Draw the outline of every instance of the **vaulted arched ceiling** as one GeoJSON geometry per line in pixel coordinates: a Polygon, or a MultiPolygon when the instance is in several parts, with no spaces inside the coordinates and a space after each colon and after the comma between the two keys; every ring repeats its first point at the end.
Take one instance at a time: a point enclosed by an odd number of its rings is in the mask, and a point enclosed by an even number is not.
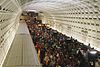
{"type": "Polygon", "coordinates": [[[97,49],[100,49],[99,42],[100,44],[100,0],[4,0],[0,0],[0,30],[1,28],[0,36],[3,38],[0,38],[1,42],[0,45],[1,43],[0,48],[2,45],[2,48],[7,40],[12,40],[8,38],[14,38],[14,36],[12,37],[13,36],[9,36],[14,33],[15,35],[18,25],[19,18],[20,16],[22,11],[33,10],[37,12],[42,18],[43,22],[49,24],[52,28],[57,30],[62,33],[68,35],[66,36],[71,36],[81,42],[85,43],[87,45],[89,43],[94,47],[97,49]],[[9,32],[9,31],[14,31],[10,33],[9,32]]]}

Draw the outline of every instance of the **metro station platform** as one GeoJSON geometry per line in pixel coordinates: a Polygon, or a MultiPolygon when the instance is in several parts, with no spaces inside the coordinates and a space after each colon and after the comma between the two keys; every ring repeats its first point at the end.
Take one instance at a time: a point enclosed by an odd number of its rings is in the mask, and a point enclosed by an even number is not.
{"type": "Polygon", "coordinates": [[[26,23],[21,23],[23,22],[19,23],[19,27],[17,31],[14,39],[10,49],[8,53],[4,63],[3,66],[4,67],[41,67],[41,66],[39,62],[37,54],[33,43],[30,35],[27,27],[26,23]]]}

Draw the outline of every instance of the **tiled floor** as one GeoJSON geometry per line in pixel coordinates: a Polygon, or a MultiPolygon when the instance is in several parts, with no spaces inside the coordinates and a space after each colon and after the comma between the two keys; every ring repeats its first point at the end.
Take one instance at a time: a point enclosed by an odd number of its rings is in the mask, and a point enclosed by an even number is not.
{"type": "Polygon", "coordinates": [[[3,65],[3,67],[41,67],[41,66],[38,60],[36,51],[35,50],[35,49],[30,36],[27,28],[26,23],[20,23],[17,33],[11,47],[9,51],[5,61],[3,65]]]}

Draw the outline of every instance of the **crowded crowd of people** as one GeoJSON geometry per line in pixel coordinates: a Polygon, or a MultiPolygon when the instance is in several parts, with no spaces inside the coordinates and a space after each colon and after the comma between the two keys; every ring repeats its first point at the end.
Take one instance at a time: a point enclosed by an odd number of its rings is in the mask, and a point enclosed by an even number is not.
{"type": "Polygon", "coordinates": [[[95,49],[91,48],[90,44],[87,46],[82,43],[79,42],[75,39],[71,37],[69,37],[61,33],[57,32],[57,31],[52,29],[48,27],[44,24],[34,24],[31,22],[27,22],[27,23],[29,30],[30,33],[32,37],[33,42],[35,46],[39,57],[40,63],[41,63],[43,67],[95,67],[95,61],[97,61],[97,55],[94,56],[94,59],[90,57],[89,52],[90,50],[94,50],[95,49]]]}

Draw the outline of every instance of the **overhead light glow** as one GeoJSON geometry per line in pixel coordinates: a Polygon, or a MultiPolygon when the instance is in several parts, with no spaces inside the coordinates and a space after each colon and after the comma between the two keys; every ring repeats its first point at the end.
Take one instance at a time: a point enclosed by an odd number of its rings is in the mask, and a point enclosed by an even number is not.
{"type": "Polygon", "coordinates": [[[27,10],[25,11],[32,12],[36,12],[36,10],[27,10]]]}
{"type": "Polygon", "coordinates": [[[91,54],[96,54],[98,52],[96,51],[90,51],[91,54]]]}

